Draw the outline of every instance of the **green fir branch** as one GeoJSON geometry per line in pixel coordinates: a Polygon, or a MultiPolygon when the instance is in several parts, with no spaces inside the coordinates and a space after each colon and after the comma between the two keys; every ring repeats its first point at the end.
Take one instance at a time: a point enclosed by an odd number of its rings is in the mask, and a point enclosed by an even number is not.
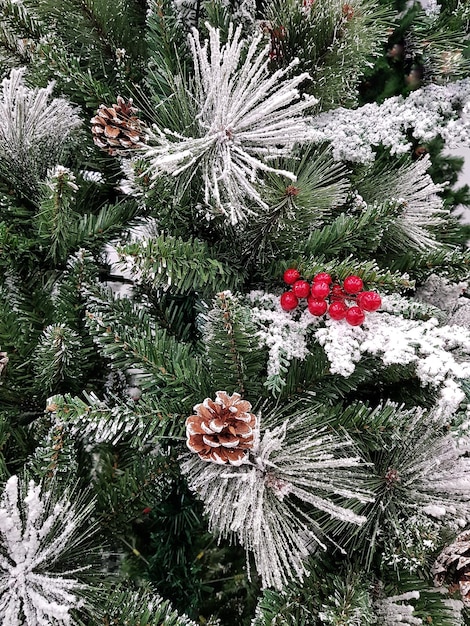
{"type": "Polygon", "coordinates": [[[442,276],[452,281],[467,280],[470,276],[470,252],[457,248],[449,250],[445,249],[430,251],[420,254],[410,252],[399,257],[391,260],[389,264],[390,271],[396,272],[407,271],[412,278],[418,283],[422,282],[431,274],[442,276]]]}
{"type": "Polygon", "coordinates": [[[166,414],[160,409],[158,399],[143,396],[138,402],[130,401],[110,404],[97,398],[94,393],[84,393],[84,399],[69,394],[52,396],[49,400],[46,411],[53,416],[57,424],[69,429],[73,438],[81,440],[87,445],[92,446],[107,444],[115,446],[124,442],[132,449],[138,450],[156,443],[159,438],[168,439],[180,439],[183,434],[183,421],[179,414],[166,414]]]}
{"type": "Polygon", "coordinates": [[[249,308],[241,304],[237,297],[228,292],[221,292],[215,297],[212,308],[207,314],[204,329],[203,340],[211,384],[213,390],[224,390],[228,393],[238,392],[244,398],[256,402],[262,392],[262,374],[266,366],[266,351],[261,346],[257,337],[257,329],[251,320],[249,308]]]}
{"type": "Polygon", "coordinates": [[[99,247],[105,242],[109,241],[111,237],[118,235],[124,230],[135,224],[136,218],[141,211],[140,203],[126,199],[118,201],[116,204],[106,204],[95,214],[88,213],[83,215],[78,219],[75,230],[73,242],[75,248],[84,247],[91,249],[99,247]]]}
{"type": "Polygon", "coordinates": [[[132,271],[135,276],[135,280],[156,290],[169,288],[173,291],[186,295],[192,292],[200,292],[208,294],[227,289],[236,289],[243,279],[243,270],[235,265],[218,259],[207,243],[196,239],[188,241],[178,237],[162,234],[157,237],[129,244],[119,249],[121,260],[124,264],[129,258],[132,271]]]}
{"type": "Polygon", "coordinates": [[[380,246],[385,234],[403,210],[400,202],[386,202],[380,205],[369,206],[359,214],[352,214],[342,213],[331,223],[315,231],[307,238],[302,247],[301,254],[314,256],[321,255],[340,258],[350,254],[360,257],[375,253],[380,246]]]}
{"type": "Polygon", "coordinates": [[[75,230],[74,226],[78,216],[75,204],[75,194],[78,189],[73,174],[65,168],[56,168],[55,172],[50,172],[46,181],[42,186],[42,191],[37,216],[37,226],[39,239],[47,251],[47,257],[51,258],[55,263],[63,263],[68,255],[71,240],[70,233],[75,230]]]}
{"type": "Polygon", "coordinates": [[[273,283],[278,285],[285,270],[296,265],[304,279],[311,280],[317,273],[327,272],[336,280],[342,281],[347,276],[352,274],[360,276],[368,288],[387,291],[395,291],[413,289],[415,284],[409,277],[402,266],[402,273],[395,268],[391,270],[381,268],[375,260],[360,261],[350,255],[345,259],[340,261],[334,260],[327,260],[324,253],[308,260],[297,260],[279,261],[268,266],[266,273],[273,283]]]}
{"type": "Polygon", "coordinates": [[[133,624],[141,626],[187,626],[197,626],[195,622],[173,610],[168,601],[163,601],[150,587],[145,587],[134,590],[129,588],[129,583],[112,588],[102,587],[95,598],[94,606],[96,607],[93,614],[85,621],[77,620],[77,626],[127,626],[127,624],[133,624]]]}
{"type": "Polygon", "coordinates": [[[156,325],[155,320],[141,307],[128,300],[120,300],[114,299],[95,289],[87,294],[87,305],[86,322],[89,330],[102,354],[110,359],[113,367],[123,370],[130,369],[135,371],[138,384],[146,389],[158,394],[162,404],[169,412],[181,410],[181,404],[195,404],[199,398],[200,379],[202,374],[200,360],[195,355],[191,346],[178,341],[156,325]]]}
{"type": "Polygon", "coordinates": [[[57,392],[64,388],[80,388],[81,384],[82,362],[86,360],[87,354],[80,337],[78,333],[63,324],[47,325],[43,331],[31,360],[35,375],[35,387],[45,393],[57,392]]]}
{"type": "Polygon", "coordinates": [[[292,250],[293,241],[296,247],[300,246],[307,233],[320,226],[337,208],[345,203],[349,186],[347,171],[343,165],[334,161],[328,149],[311,147],[289,159],[276,162],[276,167],[294,173],[296,177],[295,184],[280,175],[269,173],[264,176],[262,192],[264,201],[269,205],[269,209],[258,214],[250,220],[249,227],[243,242],[249,256],[262,259],[267,256],[274,257],[279,254],[279,249],[292,250]]]}
{"type": "MultiPolygon", "coordinates": [[[[48,485],[53,481],[55,485],[60,485],[65,486],[79,480],[79,469],[77,455],[77,445],[76,440],[66,428],[60,422],[56,421],[51,424],[46,433],[39,431],[42,436],[34,453],[28,462],[28,467],[29,471],[45,484],[48,485]]],[[[50,404],[45,410],[49,416],[52,413],[50,404]]]]}
{"type": "Polygon", "coordinates": [[[148,64],[148,72],[146,80],[151,92],[154,104],[157,104],[175,93],[174,88],[175,76],[181,75],[184,68],[190,57],[185,32],[175,10],[174,4],[168,0],[150,0],[147,21],[146,37],[149,57],[148,64]]]}

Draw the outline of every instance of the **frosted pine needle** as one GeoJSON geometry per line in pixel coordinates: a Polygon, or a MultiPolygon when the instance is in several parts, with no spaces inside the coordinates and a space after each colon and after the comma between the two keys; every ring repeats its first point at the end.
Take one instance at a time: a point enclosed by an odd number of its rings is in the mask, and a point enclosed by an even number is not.
{"type": "Polygon", "coordinates": [[[204,200],[216,212],[225,214],[233,224],[245,220],[249,211],[244,204],[246,200],[267,209],[259,190],[258,172],[274,172],[295,181],[295,174],[269,166],[266,160],[288,153],[296,142],[305,142],[307,134],[306,121],[302,114],[318,101],[309,95],[301,98],[298,86],[310,77],[306,72],[291,78],[285,78],[297,61],[268,75],[269,44],[260,49],[261,34],[248,43],[241,36],[241,28],[234,29],[230,24],[227,44],[221,45],[219,31],[208,25],[209,40],[201,44],[198,33],[195,29],[189,39],[194,62],[194,93],[188,92],[188,98],[195,103],[199,137],[182,136],[167,129],[156,129],[152,138],[156,145],[145,152],[150,162],[149,174],[153,180],[165,172],[177,176],[188,170],[200,169],[204,183],[204,200]]]}
{"type": "Polygon", "coordinates": [[[17,476],[12,476],[7,482],[0,500],[0,623],[10,626],[21,626],[25,624],[40,626],[68,625],[73,623],[69,610],[83,607],[84,601],[79,597],[86,587],[76,579],[77,573],[86,570],[85,566],[71,570],[59,564],[62,559],[66,561],[65,553],[80,542],[80,527],[91,514],[91,505],[80,508],[69,500],[67,494],[55,502],[49,492],[41,492],[41,487],[31,481],[26,485],[21,485],[17,476]]]}
{"type": "Polygon", "coordinates": [[[386,598],[376,603],[376,611],[380,621],[383,626],[396,626],[399,624],[407,624],[410,626],[420,626],[425,623],[418,617],[416,617],[413,605],[407,603],[411,600],[418,600],[420,596],[419,591],[414,591],[386,598]]]}
{"type": "Polygon", "coordinates": [[[80,121],[73,108],[66,100],[59,98],[51,99],[54,83],[50,83],[46,88],[32,89],[25,86],[23,78],[25,69],[14,69],[8,78],[3,79],[0,97],[0,157],[3,168],[7,168],[10,176],[15,176],[31,189],[35,190],[39,181],[43,178],[50,167],[58,162],[65,144],[74,130],[80,125],[80,121]]]}
{"type": "Polygon", "coordinates": [[[366,519],[338,503],[340,499],[368,502],[372,499],[363,482],[364,476],[361,460],[355,456],[350,441],[341,439],[323,427],[315,427],[308,415],[301,414],[282,424],[266,430],[256,448],[251,451],[246,463],[235,469],[201,461],[197,455],[192,455],[183,462],[182,469],[190,486],[203,501],[211,529],[225,538],[234,532],[247,550],[253,552],[257,570],[265,587],[272,586],[281,589],[293,576],[301,580],[306,572],[304,562],[318,546],[325,548],[322,539],[323,533],[315,517],[320,510],[338,521],[361,525],[366,519]],[[316,513],[308,513],[312,508],[316,513]]]}

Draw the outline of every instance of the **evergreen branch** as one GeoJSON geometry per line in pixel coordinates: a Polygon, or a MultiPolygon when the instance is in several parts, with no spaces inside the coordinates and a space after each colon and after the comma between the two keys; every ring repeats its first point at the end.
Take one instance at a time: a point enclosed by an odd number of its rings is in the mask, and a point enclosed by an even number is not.
{"type": "Polygon", "coordinates": [[[261,375],[266,366],[266,352],[261,345],[257,337],[257,330],[251,319],[250,310],[240,304],[239,300],[229,292],[221,292],[215,297],[212,309],[207,313],[203,339],[208,362],[211,384],[213,389],[225,389],[228,393],[239,392],[244,398],[256,400],[262,392],[261,375]]]}
{"type": "Polygon", "coordinates": [[[10,477],[5,485],[0,501],[3,523],[0,532],[0,617],[4,623],[19,624],[25,621],[31,624],[51,623],[62,624],[70,623],[71,612],[87,604],[89,586],[83,582],[97,583],[93,571],[97,564],[97,549],[90,546],[90,540],[96,533],[96,523],[89,523],[94,503],[75,490],[47,490],[33,481],[21,480],[15,475],[10,477]]]}
{"type": "Polygon", "coordinates": [[[417,254],[416,252],[404,254],[397,258],[391,260],[389,264],[390,270],[395,272],[406,271],[418,282],[422,282],[432,273],[442,276],[452,281],[467,280],[470,276],[470,252],[459,248],[455,248],[450,250],[446,249],[432,251],[428,251],[423,254],[417,254]]]}
{"type": "Polygon", "coordinates": [[[11,426],[9,422],[8,418],[6,414],[0,411],[0,482],[2,483],[6,481],[8,474],[6,459],[5,458],[6,446],[11,435],[11,426]]]}
{"type": "Polygon", "coordinates": [[[2,91],[0,98],[0,173],[8,184],[15,183],[16,191],[23,190],[24,195],[35,200],[39,185],[51,165],[59,162],[70,139],[72,134],[81,124],[75,110],[66,100],[58,98],[51,99],[53,83],[49,83],[46,88],[30,89],[24,85],[24,69],[18,70],[14,69],[2,83],[2,91]]]}
{"type": "Polygon", "coordinates": [[[82,370],[82,362],[87,356],[86,351],[78,334],[64,324],[48,325],[44,330],[32,357],[32,363],[35,374],[35,387],[46,393],[57,392],[63,387],[80,387],[80,381],[82,370]]]}
{"type": "Polygon", "coordinates": [[[345,255],[352,254],[359,256],[376,252],[380,246],[387,230],[393,225],[397,218],[405,210],[401,202],[386,202],[381,205],[368,206],[365,210],[358,215],[350,215],[342,212],[332,223],[314,231],[301,247],[300,253],[304,256],[310,255],[314,256],[322,254],[326,257],[333,256],[341,258],[345,255]]]}
{"type": "Polygon", "coordinates": [[[90,213],[83,215],[78,219],[74,235],[74,247],[91,247],[102,244],[105,241],[109,241],[110,237],[118,234],[131,225],[141,210],[138,202],[124,200],[112,205],[106,205],[101,208],[97,214],[90,213]]]}
{"type": "Polygon", "coordinates": [[[183,424],[179,414],[163,414],[158,406],[158,401],[152,398],[142,397],[137,404],[131,401],[110,406],[105,402],[98,399],[95,394],[84,394],[85,401],[78,397],[74,397],[69,394],[52,396],[49,400],[46,410],[48,414],[52,415],[60,428],[65,427],[69,429],[71,438],[82,440],[85,444],[95,446],[102,444],[109,444],[115,446],[125,440],[130,448],[140,450],[144,447],[155,443],[160,437],[177,439],[183,435],[183,424]]]}
{"type": "Polygon", "coordinates": [[[323,110],[340,105],[352,106],[357,103],[357,85],[364,73],[364,69],[374,56],[379,56],[382,52],[382,42],[387,41],[389,29],[393,26],[395,12],[388,6],[380,3],[375,0],[361,0],[353,5],[336,3],[330,3],[337,11],[341,10],[342,16],[337,15],[332,40],[317,62],[314,76],[315,92],[319,95],[323,110]],[[337,81],[329,80],[332,74],[342,78],[337,81]]]}
{"type": "Polygon", "coordinates": [[[149,54],[147,81],[155,104],[174,94],[173,84],[175,76],[184,75],[186,65],[190,57],[186,36],[176,13],[174,4],[168,0],[150,0],[150,6],[147,15],[147,23],[146,38],[149,54]]]}
{"type": "Polygon", "coordinates": [[[75,178],[71,171],[61,166],[57,166],[54,170],[48,172],[48,178],[42,186],[42,191],[37,218],[38,235],[48,249],[48,256],[56,263],[64,262],[68,254],[71,240],[70,231],[74,230],[77,214],[74,205],[74,195],[78,188],[75,182],[75,178]]]}
{"type": "Polygon", "coordinates": [[[176,471],[177,465],[175,461],[164,455],[150,454],[143,455],[141,450],[134,448],[129,451],[126,446],[122,446],[105,449],[102,445],[99,450],[99,466],[96,473],[95,491],[97,495],[97,514],[100,519],[100,524],[116,536],[125,535],[132,536],[132,526],[137,521],[143,520],[153,509],[157,508],[167,497],[172,488],[173,475],[176,471]]]}
{"type": "Polygon", "coordinates": [[[377,262],[373,260],[363,261],[355,259],[352,255],[338,262],[336,260],[330,261],[325,258],[323,250],[323,254],[308,260],[296,261],[281,261],[273,263],[267,268],[267,275],[279,284],[279,278],[287,268],[297,265],[300,272],[306,279],[310,279],[320,272],[328,272],[336,279],[342,281],[347,276],[352,274],[359,275],[370,289],[398,291],[396,290],[412,289],[415,283],[408,276],[405,272],[401,273],[395,268],[385,270],[381,268],[377,262]]]}
{"type": "MultiPolygon", "coordinates": [[[[60,422],[55,421],[42,436],[33,456],[29,459],[28,466],[31,472],[41,480],[43,484],[50,487],[52,484],[65,486],[77,480],[79,471],[77,458],[76,441],[60,422]]],[[[36,428],[38,428],[38,422],[36,422],[36,428]]]]}
{"type": "Polygon", "coordinates": [[[35,14],[22,2],[11,0],[0,0],[0,7],[4,19],[16,30],[22,31],[22,36],[37,40],[43,36],[46,30],[45,24],[41,22],[40,18],[35,14]]]}
{"type": "Polygon", "coordinates": [[[186,241],[180,238],[162,234],[157,237],[129,244],[119,249],[122,262],[126,262],[126,256],[131,262],[131,268],[138,282],[149,285],[152,289],[169,288],[182,294],[188,294],[195,291],[204,293],[236,288],[242,282],[242,269],[225,262],[212,258],[213,252],[207,243],[198,240],[186,241]]]}
{"type": "Polygon", "coordinates": [[[346,200],[349,183],[346,177],[347,172],[343,165],[334,161],[328,149],[310,146],[299,154],[295,154],[292,158],[276,162],[276,167],[293,172],[296,177],[295,182],[287,181],[285,177],[267,172],[263,180],[263,197],[269,208],[250,219],[249,229],[244,243],[248,254],[252,257],[278,256],[278,248],[292,250],[292,241],[302,242],[305,237],[305,232],[309,232],[324,222],[335,208],[344,204],[346,200]]]}
{"type": "MultiPolygon", "coordinates": [[[[453,435],[440,430],[432,413],[427,414],[419,409],[406,410],[394,405],[387,404],[371,411],[366,419],[371,427],[366,438],[358,437],[357,441],[366,459],[374,464],[375,502],[366,507],[367,522],[361,530],[350,537],[351,549],[361,551],[363,562],[367,569],[372,566],[374,555],[396,537],[400,536],[399,530],[402,519],[416,515],[418,520],[438,520],[441,525],[449,514],[454,519],[465,513],[470,496],[466,486],[467,475],[470,471],[470,465],[465,457],[465,452],[456,446],[453,435]]],[[[363,414],[362,423],[365,427],[364,409],[357,407],[363,414]]]]}
{"type": "Polygon", "coordinates": [[[120,587],[100,589],[96,599],[94,615],[90,615],[86,622],[77,621],[77,626],[106,626],[112,624],[116,626],[125,626],[129,624],[139,624],[139,626],[186,626],[196,626],[195,622],[173,610],[168,601],[164,601],[149,588],[143,588],[135,591],[129,588],[129,583],[120,587]]]}
{"type": "Polygon", "coordinates": [[[111,359],[113,367],[123,370],[130,369],[137,372],[136,377],[139,385],[158,393],[163,405],[172,413],[171,407],[177,407],[176,412],[180,411],[182,403],[194,404],[199,398],[202,371],[200,361],[195,356],[191,347],[178,341],[159,328],[147,311],[129,301],[107,299],[105,294],[96,290],[88,292],[86,322],[91,335],[103,354],[111,359]]]}

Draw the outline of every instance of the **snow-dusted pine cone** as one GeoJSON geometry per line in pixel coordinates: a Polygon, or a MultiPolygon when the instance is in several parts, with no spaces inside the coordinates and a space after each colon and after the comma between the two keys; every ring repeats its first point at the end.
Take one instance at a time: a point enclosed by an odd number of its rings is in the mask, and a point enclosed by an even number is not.
{"type": "Polygon", "coordinates": [[[434,584],[437,586],[447,585],[450,591],[455,591],[459,590],[464,604],[470,607],[470,531],[467,530],[458,535],[452,544],[451,544],[444,549],[436,560],[431,571],[434,575],[434,584]]]}
{"type": "Polygon", "coordinates": [[[139,118],[134,115],[138,110],[132,106],[132,99],[127,102],[121,97],[117,97],[117,103],[109,107],[103,104],[99,108],[96,115],[91,119],[93,138],[95,144],[100,148],[112,156],[130,156],[130,151],[140,148],[145,142],[144,129],[144,125],[139,118]]]}
{"type": "Polygon", "coordinates": [[[248,450],[254,447],[254,432],[256,425],[256,416],[250,412],[252,406],[248,401],[242,400],[240,394],[236,393],[230,396],[224,391],[217,391],[215,401],[207,397],[203,403],[194,406],[195,415],[188,417],[186,421],[187,443],[189,449],[199,455],[201,459],[219,464],[242,465],[248,450]]]}

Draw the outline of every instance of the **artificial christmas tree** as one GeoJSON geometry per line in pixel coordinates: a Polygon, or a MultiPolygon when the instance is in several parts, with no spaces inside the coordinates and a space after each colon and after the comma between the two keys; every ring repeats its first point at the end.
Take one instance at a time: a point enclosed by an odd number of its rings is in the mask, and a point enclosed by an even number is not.
{"type": "Polygon", "coordinates": [[[434,146],[470,140],[470,82],[467,56],[468,6],[457,0],[403,4],[376,0],[277,0],[253,1],[93,0],[0,0],[0,270],[0,621],[5,624],[148,625],[362,625],[435,624],[451,626],[468,623],[468,529],[470,525],[470,327],[468,289],[470,259],[462,227],[452,215],[454,197],[435,173],[434,146]],[[404,94],[385,80],[383,95],[374,101],[374,71],[386,60],[408,77],[404,94]]]}

